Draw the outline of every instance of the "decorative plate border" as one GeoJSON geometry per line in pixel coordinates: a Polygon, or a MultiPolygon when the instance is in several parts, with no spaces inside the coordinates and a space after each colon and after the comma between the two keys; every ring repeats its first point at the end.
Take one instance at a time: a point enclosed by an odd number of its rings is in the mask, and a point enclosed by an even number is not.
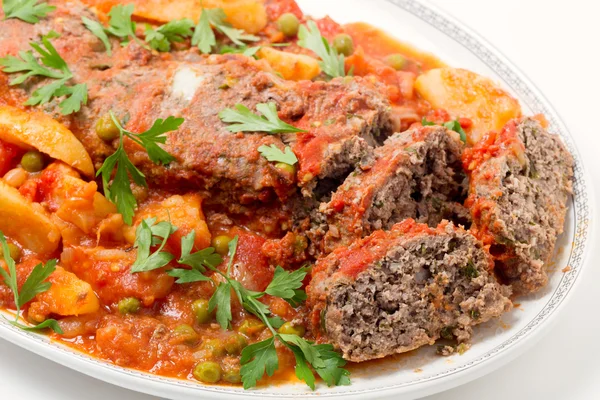
{"type": "Polygon", "coordinates": [[[116,366],[70,349],[51,340],[44,336],[26,332],[14,327],[5,321],[0,321],[0,329],[16,334],[26,340],[52,347],[68,356],[104,369],[126,375],[149,384],[156,383],[195,390],[199,394],[209,392],[227,395],[242,395],[252,397],[334,397],[373,393],[408,387],[448,377],[485,362],[518,343],[523,337],[531,335],[539,325],[555,313],[573,287],[583,267],[584,257],[590,235],[591,210],[589,204],[586,176],[579,153],[566,127],[557,113],[534,85],[511,63],[482,38],[470,30],[453,22],[444,12],[431,5],[423,3],[419,0],[386,0],[427,23],[466,48],[491,69],[497,73],[502,79],[534,113],[544,113],[550,124],[550,130],[559,135],[575,159],[572,203],[575,217],[574,239],[568,263],[571,268],[569,272],[563,274],[557,287],[543,308],[533,320],[507,340],[478,358],[460,366],[448,369],[437,374],[394,385],[390,385],[374,389],[347,390],[342,392],[283,393],[279,394],[260,390],[246,391],[223,387],[203,386],[190,382],[158,376],[116,366]]]}

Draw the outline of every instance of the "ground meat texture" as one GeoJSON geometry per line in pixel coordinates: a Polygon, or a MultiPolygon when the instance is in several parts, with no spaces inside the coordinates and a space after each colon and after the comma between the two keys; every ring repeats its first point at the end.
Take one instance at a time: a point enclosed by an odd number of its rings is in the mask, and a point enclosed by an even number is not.
{"type": "Polygon", "coordinates": [[[396,225],[389,232],[377,231],[368,237],[357,241],[347,248],[340,248],[316,263],[308,290],[308,307],[311,311],[311,324],[319,341],[332,343],[347,360],[358,362],[384,357],[396,353],[403,353],[434,342],[441,337],[454,336],[458,342],[465,342],[471,337],[472,326],[496,317],[511,309],[510,288],[499,284],[490,272],[491,259],[481,242],[464,230],[444,221],[434,229],[410,219],[396,225]]]}
{"type": "Polygon", "coordinates": [[[439,126],[427,126],[396,134],[387,139],[384,145],[375,150],[374,162],[366,166],[358,167],[333,194],[330,201],[320,205],[316,226],[311,233],[312,239],[322,242],[316,246],[327,253],[339,246],[348,245],[356,239],[363,237],[378,229],[388,229],[394,224],[408,218],[414,218],[435,227],[443,218],[450,219],[467,212],[461,212],[463,199],[465,175],[462,171],[461,160],[462,145],[456,133],[439,126]]]}
{"type": "MultiPolygon", "coordinates": [[[[284,200],[297,193],[299,185],[308,196],[320,180],[341,176],[372,151],[372,146],[384,140],[391,131],[389,104],[377,82],[368,78],[340,78],[327,82],[287,82],[271,72],[267,64],[241,55],[199,55],[196,50],[155,55],[132,40],[125,48],[114,41],[112,58],[107,56],[103,46],[81,23],[81,14],[93,19],[96,15],[77,2],[54,2],[59,9],[31,29],[31,25],[15,19],[0,22],[0,49],[2,53],[15,55],[20,51],[29,49],[28,42],[53,29],[62,35],[52,41],[75,75],[69,83],[87,83],[90,101],[77,114],[59,118],[76,134],[90,154],[97,169],[116,148],[117,141],[107,143],[98,138],[94,128],[98,119],[112,111],[130,131],[141,132],[150,128],[156,119],[171,116],[182,117],[186,120],[177,131],[169,133],[165,149],[177,159],[167,167],[152,164],[142,148],[126,139],[125,148],[133,162],[141,169],[151,184],[165,188],[216,189],[222,193],[231,194],[237,204],[247,204],[257,201],[268,202],[274,197],[284,200]],[[218,116],[219,112],[240,103],[254,111],[257,103],[275,102],[283,120],[307,131],[301,134],[273,135],[262,133],[231,133],[218,116]],[[258,148],[264,145],[291,146],[299,160],[297,179],[277,169],[259,153],[258,148]]],[[[9,89],[28,96],[48,79],[9,89]]],[[[58,118],[59,99],[38,108],[58,118]]]]}
{"type": "Polygon", "coordinates": [[[556,135],[551,135],[543,129],[539,122],[532,118],[510,121],[500,134],[491,133],[473,148],[465,152],[464,164],[470,175],[470,194],[467,203],[473,217],[473,233],[488,245],[495,260],[495,270],[500,279],[511,284],[515,293],[524,294],[536,291],[547,283],[546,265],[552,256],[557,237],[563,230],[568,198],[572,192],[573,164],[572,157],[556,135]]]}

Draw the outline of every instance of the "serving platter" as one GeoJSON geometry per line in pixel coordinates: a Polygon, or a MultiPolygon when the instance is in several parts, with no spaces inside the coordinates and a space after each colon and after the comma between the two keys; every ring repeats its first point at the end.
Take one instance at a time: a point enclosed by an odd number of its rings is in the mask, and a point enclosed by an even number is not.
{"type": "Polygon", "coordinates": [[[0,319],[0,337],[54,361],[107,382],[138,391],[172,399],[186,399],[194,397],[208,399],[225,399],[246,396],[261,398],[338,397],[411,399],[441,391],[461,384],[490,372],[513,359],[538,340],[550,328],[576,287],[585,264],[585,255],[592,242],[592,190],[574,142],[558,114],[539,92],[517,68],[476,34],[467,29],[454,18],[429,5],[417,0],[337,0],[300,0],[299,4],[307,14],[317,17],[329,15],[340,23],[363,21],[379,27],[402,40],[434,54],[450,65],[469,69],[493,79],[519,99],[525,114],[544,113],[550,124],[550,131],[559,134],[575,158],[574,189],[564,233],[559,240],[554,261],[549,267],[552,271],[549,286],[533,296],[518,299],[518,307],[497,321],[491,321],[476,329],[471,349],[462,355],[443,357],[435,355],[435,346],[383,361],[352,369],[352,386],[331,388],[321,385],[313,392],[301,383],[266,387],[245,391],[240,388],[202,386],[196,383],[165,378],[121,368],[76,352],[42,336],[20,330],[0,319]]]}

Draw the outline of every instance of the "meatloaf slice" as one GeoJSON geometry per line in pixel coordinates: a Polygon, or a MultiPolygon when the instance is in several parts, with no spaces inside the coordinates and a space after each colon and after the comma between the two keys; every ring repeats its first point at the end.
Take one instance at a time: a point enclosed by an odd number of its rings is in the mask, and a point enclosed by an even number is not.
{"type": "Polygon", "coordinates": [[[511,308],[510,287],[499,285],[490,271],[491,259],[481,242],[464,230],[444,221],[435,229],[408,219],[394,226],[390,232],[377,231],[368,237],[357,241],[347,248],[340,248],[317,262],[308,290],[308,306],[311,311],[311,325],[320,341],[331,343],[342,352],[345,359],[356,362],[379,358],[412,350],[424,345],[433,344],[439,337],[453,335],[460,342],[468,341],[472,332],[472,326],[497,317],[511,308]]]}
{"type": "MultiPolygon", "coordinates": [[[[456,133],[439,126],[426,126],[395,134],[386,140],[385,144],[375,150],[375,161],[365,170],[360,166],[351,174],[332,196],[330,201],[321,205],[319,209],[323,216],[324,223],[313,230],[313,240],[318,240],[321,232],[322,242],[319,246],[327,253],[339,246],[348,245],[355,240],[365,236],[378,229],[389,229],[393,224],[410,217],[435,227],[444,218],[449,219],[455,217],[457,211],[462,209],[465,177],[461,165],[462,145],[456,133]]],[[[468,215],[467,211],[461,214],[468,215]]]]}
{"type": "MultiPolygon", "coordinates": [[[[132,41],[125,47],[113,40],[113,56],[108,56],[102,43],[81,23],[81,14],[90,19],[98,19],[94,12],[77,1],[50,1],[58,8],[34,26],[16,19],[0,20],[0,55],[15,55],[29,49],[29,42],[55,30],[60,36],[51,40],[58,52],[63,55],[74,75],[70,83],[87,83],[89,102],[78,113],[61,118],[57,99],[41,106],[40,110],[60,118],[84,144],[97,168],[114,150],[117,143],[102,141],[94,131],[97,121],[111,111],[120,119],[128,130],[139,132],[149,129],[156,119],[171,116],[183,117],[185,121],[177,131],[168,133],[165,149],[177,159],[167,167],[158,166],[149,161],[143,149],[127,139],[125,147],[131,159],[154,185],[163,187],[203,189],[232,195],[236,203],[247,204],[257,201],[268,201],[276,196],[283,200],[297,193],[299,185],[308,196],[319,180],[341,176],[372,151],[372,145],[382,142],[391,132],[390,108],[382,86],[373,79],[356,77],[337,78],[329,82],[285,81],[272,72],[267,64],[242,55],[217,55],[201,56],[194,50],[156,55],[132,41]],[[240,103],[254,111],[257,103],[276,102],[280,118],[309,132],[303,134],[273,135],[258,132],[231,133],[218,116],[219,112],[240,103]],[[297,178],[276,168],[259,153],[258,147],[274,145],[282,149],[289,144],[300,161],[297,178]]],[[[10,98],[25,98],[49,80],[39,79],[8,89],[8,95],[0,94],[0,102],[10,98]]]]}
{"type": "Polygon", "coordinates": [[[557,136],[549,134],[534,118],[510,121],[499,134],[492,132],[473,148],[465,151],[463,163],[470,176],[470,193],[467,203],[473,218],[472,232],[488,246],[495,261],[495,271],[503,282],[512,284],[514,293],[524,294],[536,291],[547,283],[546,265],[552,256],[557,237],[563,230],[568,198],[572,191],[573,159],[557,136]]]}

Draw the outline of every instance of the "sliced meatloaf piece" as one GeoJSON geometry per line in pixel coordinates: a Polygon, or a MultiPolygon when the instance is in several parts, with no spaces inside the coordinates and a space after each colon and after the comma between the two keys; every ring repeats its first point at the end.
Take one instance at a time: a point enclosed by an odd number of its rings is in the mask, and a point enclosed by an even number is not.
{"type": "MultiPolygon", "coordinates": [[[[80,112],[67,117],[60,117],[58,98],[38,108],[58,118],[74,131],[91,155],[97,168],[116,147],[116,142],[105,143],[95,133],[96,122],[111,110],[132,132],[141,132],[151,127],[156,119],[171,116],[183,117],[185,121],[177,131],[168,133],[165,147],[176,159],[168,168],[153,164],[139,146],[127,139],[126,151],[151,182],[158,186],[180,188],[219,189],[220,193],[233,193],[237,203],[247,204],[257,201],[269,201],[275,195],[283,200],[296,193],[299,185],[309,196],[319,180],[341,176],[372,151],[371,146],[384,140],[391,131],[389,104],[379,84],[368,78],[340,78],[327,82],[299,82],[285,81],[272,72],[267,64],[242,55],[219,55],[201,56],[194,50],[156,55],[132,41],[124,48],[114,40],[112,57],[108,56],[102,43],[81,23],[81,15],[95,20],[94,12],[75,1],[50,1],[58,9],[35,25],[14,19],[0,21],[0,54],[15,55],[30,48],[28,43],[53,30],[61,35],[51,41],[75,75],[68,83],[87,83],[89,100],[80,112]],[[257,103],[276,102],[280,118],[309,132],[303,134],[273,135],[262,133],[231,133],[218,116],[219,112],[240,103],[254,111],[257,103]],[[281,171],[259,154],[258,148],[263,145],[275,145],[282,149],[289,144],[300,161],[297,177],[281,171]]],[[[25,98],[49,80],[39,79],[8,89],[8,94],[0,96],[6,102],[13,98],[25,98]]]]}
{"type": "Polygon", "coordinates": [[[396,225],[388,232],[378,231],[346,248],[339,248],[316,263],[308,289],[308,306],[311,310],[311,324],[319,341],[331,343],[342,352],[345,359],[356,362],[379,358],[412,350],[424,345],[433,344],[438,338],[453,335],[460,342],[466,341],[471,337],[472,326],[497,317],[511,308],[510,287],[499,285],[490,271],[491,258],[481,243],[469,233],[445,221],[435,229],[408,219],[396,225]]]}
{"type": "Polygon", "coordinates": [[[378,229],[388,229],[394,224],[408,218],[414,218],[435,227],[444,218],[449,219],[455,217],[456,213],[468,215],[461,206],[465,189],[461,161],[462,145],[456,133],[440,126],[426,126],[395,134],[386,140],[385,144],[375,150],[375,161],[366,168],[358,167],[333,194],[330,201],[321,205],[319,209],[322,216],[317,216],[323,222],[311,232],[313,241],[322,241],[317,245],[326,253],[339,246],[348,245],[357,239],[365,236],[378,229]]]}
{"type": "Polygon", "coordinates": [[[472,232],[488,246],[495,261],[495,272],[503,282],[512,284],[514,293],[524,294],[536,291],[547,283],[546,265],[552,256],[557,237],[563,230],[568,198],[572,191],[573,159],[558,137],[547,132],[534,118],[510,121],[501,133],[489,133],[480,143],[465,152],[463,162],[470,175],[470,193],[467,203],[473,218],[472,232]]]}

